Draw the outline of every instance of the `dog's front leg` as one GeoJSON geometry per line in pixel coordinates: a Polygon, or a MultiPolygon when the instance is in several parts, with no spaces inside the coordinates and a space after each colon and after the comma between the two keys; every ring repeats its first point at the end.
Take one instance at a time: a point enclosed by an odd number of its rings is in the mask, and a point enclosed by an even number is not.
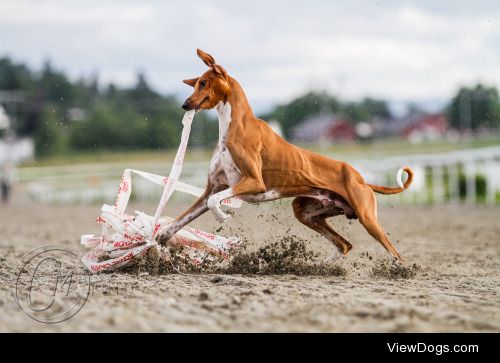
{"type": "Polygon", "coordinates": [[[207,205],[208,209],[210,209],[218,221],[221,223],[231,218],[231,216],[221,210],[221,202],[226,199],[233,197],[234,193],[233,188],[228,188],[228,189],[212,195],[208,198],[207,205]]]}
{"type": "Polygon", "coordinates": [[[209,184],[205,190],[205,191],[191,207],[173,221],[161,228],[155,240],[160,244],[165,245],[169,241],[172,236],[189,223],[203,214],[208,211],[207,202],[211,193],[213,189],[209,184]]]}
{"type": "Polygon", "coordinates": [[[207,206],[212,212],[216,218],[221,223],[231,218],[231,216],[221,210],[221,202],[226,199],[241,195],[254,195],[265,192],[265,187],[262,182],[252,177],[246,177],[242,177],[240,181],[235,186],[214,194],[208,198],[207,206]]]}
{"type": "Polygon", "coordinates": [[[245,150],[240,145],[230,142],[227,146],[235,163],[241,173],[241,178],[237,184],[225,190],[210,196],[208,200],[208,207],[213,213],[219,222],[224,222],[232,217],[221,210],[221,202],[226,199],[241,195],[250,194],[250,195],[262,193],[267,191],[262,176],[262,160],[258,150],[245,150]]]}

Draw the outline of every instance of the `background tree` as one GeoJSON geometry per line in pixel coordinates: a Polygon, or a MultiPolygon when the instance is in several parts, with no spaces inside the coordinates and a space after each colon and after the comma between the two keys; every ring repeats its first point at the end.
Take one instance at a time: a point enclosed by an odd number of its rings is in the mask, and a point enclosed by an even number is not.
{"type": "MultiPolygon", "coordinates": [[[[177,147],[182,127],[181,120],[184,112],[181,108],[181,102],[174,95],[163,95],[154,90],[143,73],[138,73],[135,85],[126,88],[113,85],[99,85],[98,75],[72,80],[64,73],[47,61],[39,71],[32,70],[24,64],[15,62],[8,58],[0,58],[0,90],[22,94],[23,103],[7,106],[7,111],[15,120],[15,129],[18,134],[35,137],[37,155],[45,156],[70,150],[129,149],[161,149],[177,147]]],[[[275,108],[262,118],[268,121],[274,119],[280,121],[285,137],[289,137],[294,126],[311,116],[321,113],[335,113],[354,123],[361,121],[370,122],[374,117],[391,118],[389,107],[385,101],[371,98],[366,98],[358,102],[343,102],[324,91],[311,91],[275,108]]],[[[500,127],[500,102],[496,88],[479,85],[472,88],[460,88],[447,109],[452,126],[458,129],[471,129],[500,127]]],[[[200,113],[196,117],[189,145],[196,147],[213,148],[218,137],[218,123],[210,113],[200,113]]]]}
{"type": "Polygon", "coordinates": [[[367,122],[371,121],[374,117],[385,118],[389,118],[391,115],[387,104],[385,101],[377,100],[370,98],[365,98],[360,102],[348,102],[341,105],[342,115],[350,121],[354,123],[362,121],[367,122]]]}
{"type": "Polygon", "coordinates": [[[0,58],[0,90],[31,90],[33,87],[33,76],[30,70],[25,65],[21,64],[16,64],[12,62],[9,58],[0,58]]]}
{"type": "Polygon", "coordinates": [[[458,130],[476,130],[482,127],[494,128],[500,126],[500,103],[497,89],[493,87],[487,87],[481,84],[479,84],[472,88],[462,87],[452,100],[447,110],[451,125],[458,130]]]}
{"type": "Polygon", "coordinates": [[[37,129],[34,135],[35,145],[35,151],[37,156],[45,156],[54,154],[58,154],[66,150],[66,144],[61,125],[61,123],[54,108],[48,105],[44,109],[42,115],[42,121],[40,125],[37,129]]]}

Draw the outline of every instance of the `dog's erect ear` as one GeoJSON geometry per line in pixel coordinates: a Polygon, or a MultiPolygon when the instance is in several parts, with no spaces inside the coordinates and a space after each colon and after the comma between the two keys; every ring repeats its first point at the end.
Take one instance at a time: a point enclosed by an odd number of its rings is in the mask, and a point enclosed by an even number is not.
{"type": "Polygon", "coordinates": [[[215,59],[209,54],[199,49],[197,49],[197,54],[203,61],[208,67],[212,67],[215,63],[215,59]]]}
{"type": "Polygon", "coordinates": [[[192,87],[194,87],[197,82],[199,79],[199,77],[196,78],[183,80],[183,84],[184,83],[192,87]]]}
{"type": "Polygon", "coordinates": [[[212,70],[218,75],[226,79],[227,79],[227,72],[222,66],[215,64],[212,66],[212,70]]]}
{"type": "Polygon", "coordinates": [[[215,64],[215,59],[209,54],[199,49],[197,49],[197,54],[203,61],[208,67],[212,68],[213,71],[218,75],[226,79],[227,79],[227,71],[221,66],[217,64],[215,64]]]}

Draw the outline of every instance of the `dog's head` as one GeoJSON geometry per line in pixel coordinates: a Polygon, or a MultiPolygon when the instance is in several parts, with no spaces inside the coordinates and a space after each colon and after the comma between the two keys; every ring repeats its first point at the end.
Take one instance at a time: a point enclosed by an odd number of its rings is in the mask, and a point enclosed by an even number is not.
{"type": "Polygon", "coordinates": [[[185,80],[183,82],[193,87],[194,91],[192,95],[188,98],[187,98],[182,107],[183,109],[188,110],[212,109],[220,102],[226,102],[230,92],[229,79],[228,75],[225,69],[216,63],[214,58],[209,54],[197,48],[197,54],[210,69],[201,76],[196,78],[185,80]]]}

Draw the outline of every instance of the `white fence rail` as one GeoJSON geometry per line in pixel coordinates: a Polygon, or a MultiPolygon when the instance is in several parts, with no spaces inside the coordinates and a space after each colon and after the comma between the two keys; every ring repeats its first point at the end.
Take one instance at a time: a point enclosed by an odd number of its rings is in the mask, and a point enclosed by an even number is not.
{"type": "MultiPolygon", "coordinates": [[[[413,169],[415,176],[412,186],[398,197],[403,203],[454,203],[458,202],[495,204],[500,202],[500,146],[482,148],[462,150],[443,153],[438,153],[411,155],[404,155],[396,157],[388,157],[378,160],[369,159],[353,161],[354,164],[370,182],[387,185],[395,185],[395,175],[400,166],[409,166],[413,169]]],[[[380,198],[383,201],[393,201],[394,196],[380,198]]]]}
{"type": "MultiPolygon", "coordinates": [[[[500,146],[441,153],[436,153],[365,159],[347,160],[360,171],[368,182],[383,185],[396,186],[396,172],[400,166],[410,166],[415,173],[414,182],[408,190],[398,196],[378,196],[381,203],[435,204],[448,203],[482,203],[493,204],[500,203],[500,146]]],[[[52,203],[97,202],[112,202],[119,184],[120,177],[124,169],[133,166],[122,164],[107,165],[101,164],[83,166],[40,168],[26,168],[19,171],[20,180],[26,182],[31,196],[40,201],[52,203]]],[[[208,166],[208,162],[189,162],[185,164],[181,180],[200,187],[205,185],[208,166]]],[[[150,183],[143,183],[137,179],[137,185],[134,181],[134,194],[138,199],[154,201],[160,197],[161,189],[150,183]]],[[[142,164],[139,169],[160,174],[169,172],[166,164],[142,164]]]]}

